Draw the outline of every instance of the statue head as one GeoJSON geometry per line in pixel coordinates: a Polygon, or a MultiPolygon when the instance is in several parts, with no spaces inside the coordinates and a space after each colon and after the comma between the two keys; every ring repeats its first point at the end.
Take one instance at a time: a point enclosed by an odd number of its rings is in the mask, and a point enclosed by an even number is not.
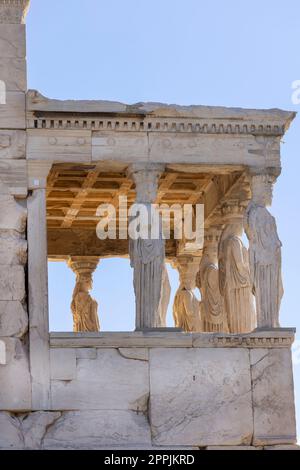
{"type": "Polygon", "coordinates": [[[244,230],[244,220],[245,206],[238,201],[233,200],[225,203],[222,209],[223,222],[225,226],[225,228],[223,232],[222,237],[224,240],[224,233],[227,236],[235,236],[242,237],[244,230]]]}
{"type": "Polygon", "coordinates": [[[217,264],[218,260],[218,247],[221,235],[223,230],[223,226],[221,224],[217,226],[212,226],[205,230],[204,242],[203,257],[202,255],[203,264],[209,262],[217,264]]]}

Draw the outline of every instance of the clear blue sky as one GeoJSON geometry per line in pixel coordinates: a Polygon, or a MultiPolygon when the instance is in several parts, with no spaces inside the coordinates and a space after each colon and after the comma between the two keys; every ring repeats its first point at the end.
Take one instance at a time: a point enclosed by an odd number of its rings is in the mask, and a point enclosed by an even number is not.
{"type": "MultiPolygon", "coordinates": [[[[216,0],[212,2],[200,0],[115,0],[111,2],[100,0],[31,0],[31,9],[27,19],[28,57],[28,86],[52,98],[65,99],[106,99],[126,102],[153,101],[182,104],[222,105],[255,108],[279,108],[300,111],[300,105],[293,105],[291,99],[292,92],[291,85],[294,80],[300,80],[300,0],[254,0],[247,2],[236,0],[216,0]]],[[[285,138],[282,147],[283,172],[276,186],[272,211],[277,219],[279,232],[283,243],[283,264],[285,292],[281,315],[282,326],[296,326],[300,331],[299,299],[300,275],[299,227],[300,173],[300,118],[297,117],[285,138]]],[[[99,302],[100,317],[103,330],[132,330],[134,325],[134,303],[131,272],[127,261],[108,260],[101,263],[95,277],[93,294],[99,302]]],[[[70,330],[72,326],[69,304],[74,283],[73,274],[65,266],[54,265],[49,268],[51,330],[70,330]]],[[[300,425],[300,354],[298,363],[295,367],[295,379],[298,408],[298,421],[300,425]]],[[[171,274],[173,294],[178,281],[174,270],[171,274]]]]}

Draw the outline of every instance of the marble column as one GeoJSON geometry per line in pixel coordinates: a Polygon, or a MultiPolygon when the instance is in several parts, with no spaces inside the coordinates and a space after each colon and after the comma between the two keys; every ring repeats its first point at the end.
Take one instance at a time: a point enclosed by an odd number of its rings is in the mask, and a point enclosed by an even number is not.
{"type": "Polygon", "coordinates": [[[252,292],[252,287],[250,275],[249,254],[242,241],[243,231],[243,220],[245,211],[245,207],[238,201],[227,201],[222,208],[223,220],[225,227],[222,233],[219,244],[219,283],[221,295],[223,296],[226,315],[228,322],[229,332],[235,334],[252,332],[256,327],[256,320],[254,298],[252,292]]]}
{"type": "Polygon", "coordinates": [[[199,269],[200,257],[186,256],[178,256],[173,264],[179,271],[180,285],[174,300],[173,311],[173,315],[176,327],[188,332],[199,332],[203,331],[203,327],[200,309],[200,302],[196,297],[194,291],[196,287],[196,279],[199,269]]]}
{"type": "Polygon", "coordinates": [[[163,275],[165,259],[165,242],[162,235],[162,229],[161,218],[153,205],[157,199],[158,185],[160,176],[164,170],[164,165],[158,164],[138,163],[130,165],[128,169],[128,175],[134,182],[136,186],[136,207],[140,213],[141,229],[141,236],[132,239],[129,233],[129,249],[131,265],[134,270],[134,286],[136,301],[136,329],[141,330],[164,327],[160,313],[163,281],[163,275]],[[155,238],[152,232],[155,215],[157,216],[158,223],[156,228],[158,229],[155,238]]]}
{"type": "Polygon", "coordinates": [[[95,257],[79,256],[69,257],[68,265],[76,275],[76,283],[73,295],[71,306],[73,317],[73,331],[77,333],[80,332],[100,332],[100,325],[98,315],[98,303],[91,297],[90,292],[93,287],[93,274],[97,267],[99,262],[99,258],[95,257]]]}
{"type": "Polygon", "coordinates": [[[252,175],[251,181],[252,199],[247,209],[245,219],[245,230],[249,240],[249,247],[252,289],[256,299],[257,323],[258,328],[275,328],[279,327],[279,316],[280,306],[283,295],[283,288],[281,272],[281,247],[282,245],[278,236],[275,218],[270,214],[267,208],[272,204],[272,189],[275,178],[267,174],[252,175]]]}
{"type": "Polygon", "coordinates": [[[32,406],[34,410],[45,410],[50,408],[50,360],[49,337],[48,298],[48,275],[47,242],[46,201],[46,197],[47,177],[51,167],[51,162],[32,161],[28,166],[28,186],[31,191],[27,201],[28,213],[28,227],[27,231],[28,245],[28,295],[29,317],[30,361],[31,378],[32,382],[32,406]]]}
{"type": "Polygon", "coordinates": [[[222,225],[211,227],[205,231],[203,253],[197,278],[197,282],[201,295],[201,301],[200,306],[204,332],[219,332],[228,333],[228,323],[224,305],[224,300],[220,292],[219,281],[218,254],[218,247],[220,238],[222,231],[222,225]]]}

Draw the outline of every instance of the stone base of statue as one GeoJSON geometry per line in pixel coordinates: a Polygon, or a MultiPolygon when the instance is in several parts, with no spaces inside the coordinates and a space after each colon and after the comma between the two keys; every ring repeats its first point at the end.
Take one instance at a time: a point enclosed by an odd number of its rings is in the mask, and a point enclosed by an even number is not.
{"type": "Polygon", "coordinates": [[[8,341],[7,365],[1,369],[5,376],[2,381],[0,400],[1,409],[6,411],[0,412],[0,448],[57,449],[208,449],[296,449],[296,435],[291,348],[294,338],[294,329],[269,329],[241,335],[198,333],[193,334],[167,330],[127,333],[79,333],[75,338],[73,333],[53,333],[50,338],[51,380],[51,405],[49,409],[32,410],[29,404],[19,414],[15,410],[15,404],[28,392],[29,380],[17,374],[18,360],[12,349],[19,346],[8,341]],[[19,397],[12,394],[10,390],[15,390],[19,397]]]}

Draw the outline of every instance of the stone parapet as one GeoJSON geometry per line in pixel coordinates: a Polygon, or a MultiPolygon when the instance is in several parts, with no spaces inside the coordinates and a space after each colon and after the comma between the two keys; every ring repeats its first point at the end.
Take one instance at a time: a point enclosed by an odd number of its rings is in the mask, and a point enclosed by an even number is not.
{"type": "MultiPolygon", "coordinates": [[[[35,427],[36,419],[52,423],[44,429],[42,442],[32,441],[28,448],[86,449],[115,448],[137,449],[172,448],[211,450],[259,450],[263,448],[275,450],[281,446],[295,449],[296,435],[291,353],[288,347],[243,347],[236,345],[230,347],[194,346],[191,336],[183,333],[139,333],[130,334],[72,334],[78,339],[77,348],[65,343],[67,334],[52,334],[50,354],[50,408],[40,410],[40,414],[31,413],[29,402],[27,412],[33,421],[32,433],[41,432],[41,427],[35,427]],[[115,343],[103,344],[105,336],[115,343]],[[81,343],[84,335],[89,342],[81,343]]],[[[14,403],[10,401],[9,389],[5,382],[0,395],[0,428],[24,433],[22,417],[15,413],[14,403]]],[[[4,433],[0,440],[0,448],[5,448],[8,444],[4,433]]],[[[11,354],[6,369],[16,366],[11,354]]],[[[293,338],[294,330],[282,330],[281,336],[290,334],[293,338]]],[[[10,446],[18,446],[12,438],[10,446]]],[[[266,337],[270,337],[271,332],[264,332],[266,337]]],[[[277,337],[273,330],[272,337],[277,337]]]]}
{"type": "Polygon", "coordinates": [[[275,348],[290,348],[294,341],[295,333],[296,330],[292,328],[279,328],[238,335],[231,334],[211,333],[186,333],[161,329],[155,331],[143,332],[141,331],[129,333],[123,332],[99,333],[50,333],[50,345],[54,348],[110,348],[123,348],[133,347],[138,348],[153,347],[200,348],[204,347],[213,348],[275,348]]]}

